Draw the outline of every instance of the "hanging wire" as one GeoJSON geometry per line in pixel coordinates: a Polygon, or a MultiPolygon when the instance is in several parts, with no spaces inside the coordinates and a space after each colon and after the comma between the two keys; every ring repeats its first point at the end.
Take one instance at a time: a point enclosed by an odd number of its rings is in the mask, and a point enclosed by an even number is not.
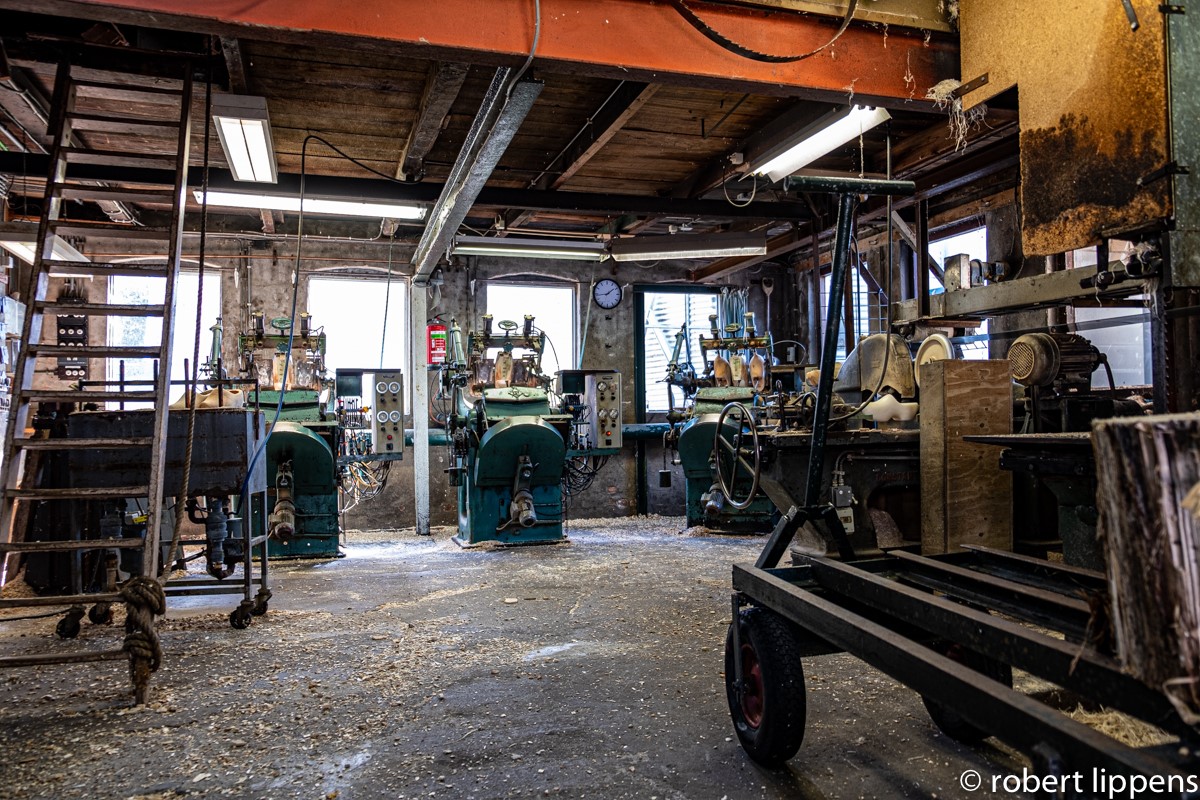
{"type": "MultiPolygon", "coordinates": [[[[386,345],[387,339],[386,339],[390,300],[390,289],[392,278],[392,260],[394,241],[394,235],[389,242],[387,258],[387,278],[385,292],[385,303],[384,308],[380,349],[379,368],[383,370],[386,345]]],[[[418,286],[413,288],[419,290],[418,286]]]]}

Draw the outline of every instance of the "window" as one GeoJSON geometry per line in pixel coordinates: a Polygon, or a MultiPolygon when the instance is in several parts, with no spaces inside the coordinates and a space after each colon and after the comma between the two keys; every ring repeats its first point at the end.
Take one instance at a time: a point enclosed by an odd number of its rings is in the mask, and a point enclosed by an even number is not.
{"type": "MultiPolygon", "coordinates": [[[[198,272],[181,271],[177,277],[174,319],[174,333],[170,376],[172,381],[185,380],[184,362],[191,364],[194,352],[196,324],[196,300],[200,285],[198,272]]],[[[162,319],[157,317],[109,317],[107,328],[108,345],[157,346],[162,340],[162,319]]],[[[149,278],[133,276],[113,276],[109,278],[108,302],[116,304],[153,304],[163,302],[165,278],[149,278]]],[[[217,322],[221,312],[221,291],[220,274],[215,270],[207,270],[204,277],[203,305],[200,323],[200,363],[205,361],[211,349],[211,326],[217,322]]],[[[125,359],[125,381],[150,381],[153,377],[152,359],[125,359]]],[[[106,366],[107,380],[119,380],[121,359],[109,359],[106,366]]],[[[182,396],[184,391],[181,385],[172,387],[170,394],[172,402],[182,396]]],[[[146,406],[150,404],[126,404],[126,407],[146,406]]]]}
{"type": "MultiPolygon", "coordinates": [[[[987,241],[986,228],[981,227],[961,234],[930,242],[930,252],[940,265],[944,266],[947,259],[955,255],[964,254],[973,260],[985,261],[987,257],[987,241]]],[[[985,360],[989,358],[988,320],[984,319],[979,326],[960,339],[954,340],[963,358],[969,360],[985,360]]],[[[941,282],[935,280],[935,276],[931,276],[931,285],[937,284],[938,290],[942,288],[941,282]]]]}
{"type": "MultiPolygon", "coordinates": [[[[677,332],[686,324],[686,343],[680,357],[680,362],[692,364],[698,375],[704,371],[703,356],[699,349],[697,337],[709,331],[709,316],[718,312],[718,294],[705,292],[646,292],[644,296],[643,345],[642,365],[645,379],[645,410],[649,413],[668,411],[668,385],[663,381],[674,350],[677,332]]],[[[677,391],[675,398],[677,402],[682,399],[677,391]]]]}
{"type": "Polygon", "coordinates": [[[535,316],[534,326],[546,333],[547,343],[542,360],[542,372],[551,376],[561,369],[575,368],[575,289],[570,286],[489,283],[486,288],[485,311],[494,317],[493,328],[502,320],[510,320],[522,326],[526,313],[535,316]]]}
{"type": "MultiPolygon", "coordinates": [[[[874,289],[863,277],[860,271],[851,267],[847,287],[851,295],[854,320],[855,342],[848,349],[845,340],[845,328],[844,323],[838,327],[837,360],[842,361],[861,338],[873,333],[883,331],[886,313],[886,296],[874,289]]],[[[827,274],[821,278],[822,337],[825,322],[828,318],[828,309],[831,275],[827,274]]]]}
{"type": "Polygon", "coordinates": [[[323,276],[312,276],[308,285],[308,311],[314,331],[323,328],[326,335],[326,366],[331,376],[337,368],[359,368],[380,367],[407,371],[406,349],[407,285],[402,281],[323,276]]]}

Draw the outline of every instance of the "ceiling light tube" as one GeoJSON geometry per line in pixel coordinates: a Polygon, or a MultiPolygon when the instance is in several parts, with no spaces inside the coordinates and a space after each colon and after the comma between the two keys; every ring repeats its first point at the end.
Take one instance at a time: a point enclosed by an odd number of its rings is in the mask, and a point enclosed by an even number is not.
{"type": "Polygon", "coordinates": [[[546,258],[552,259],[601,261],[608,257],[603,242],[581,240],[527,239],[506,237],[458,236],[453,242],[452,253],[458,255],[485,255],[503,257],[546,258]]]}
{"type": "Polygon", "coordinates": [[[235,180],[246,182],[277,183],[277,170],[266,101],[263,97],[240,95],[216,95],[213,100],[212,118],[229,166],[235,180]]]}
{"type": "Polygon", "coordinates": [[[891,118],[887,109],[859,106],[842,108],[823,116],[777,145],[759,154],[749,171],[752,175],[767,176],[773,183],[781,180],[891,118]]]}
{"type": "Polygon", "coordinates": [[[766,235],[761,233],[733,233],[708,235],[664,235],[626,238],[613,240],[610,247],[611,257],[619,262],[673,259],[690,259],[764,255],[767,251],[766,235]]]}
{"type": "MultiPolygon", "coordinates": [[[[425,212],[423,207],[408,204],[306,197],[303,203],[304,213],[309,214],[414,220],[423,219],[425,212]]],[[[208,190],[207,195],[207,205],[214,206],[299,212],[301,208],[300,198],[296,196],[214,190],[208,190]]],[[[193,194],[197,202],[204,202],[206,194],[197,189],[193,194]]]]}
{"type": "MultiPolygon", "coordinates": [[[[36,232],[31,231],[30,235],[0,233],[0,247],[29,264],[35,263],[37,248],[36,232]]],[[[71,261],[81,263],[89,263],[89,259],[81,253],[67,241],[56,235],[53,239],[52,250],[52,259],[59,261],[71,261]]]]}

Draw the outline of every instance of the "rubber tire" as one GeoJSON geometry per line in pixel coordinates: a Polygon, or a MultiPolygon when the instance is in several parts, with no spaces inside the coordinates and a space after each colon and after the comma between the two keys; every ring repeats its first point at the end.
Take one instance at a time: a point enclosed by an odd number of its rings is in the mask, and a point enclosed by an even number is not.
{"type": "MultiPolygon", "coordinates": [[[[946,736],[960,743],[973,746],[981,743],[992,734],[968,722],[950,707],[923,696],[922,700],[931,719],[937,728],[946,736]]],[[[938,642],[930,646],[944,656],[1011,688],[1013,683],[1011,666],[987,657],[950,642],[938,642]]]]}
{"type": "Polygon", "coordinates": [[[780,768],[798,752],[804,737],[806,718],[806,691],[800,656],[800,639],[797,628],[780,616],[764,608],[751,607],[741,611],[738,620],[743,656],[756,658],[760,677],[761,709],[756,722],[748,717],[735,686],[735,672],[732,623],[727,632],[725,651],[725,670],[728,706],[738,739],[748,756],[758,764],[771,769],[780,768]]]}
{"type": "Polygon", "coordinates": [[[80,617],[68,615],[60,619],[56,625],[55,631],[57,636],[62,639],[73,639],[77,637],[81,630],[80,617]]]}
{"type": "Polygon", "coordinates": [[[250,614],[239,608],[230,612],[229,619],[231,627],[238,630],[244,630],[250,626],[252,618],[250,614]]]}
{"type": "Polygon", "coordinates": [[[114,615],[111,605],[106,606],[102,609],[100,604],[96,604],[91,607],[88,612],[88,618],[94,625],[108,625],[112,624],[114,615]]]}
{"type": "Polygon", "coordinates": [[[255,601],[254,605],[251,609],[250,613],[254,616],[263,616],[267,614],[269,609],[269,602],[261,602],[255,601]]]}

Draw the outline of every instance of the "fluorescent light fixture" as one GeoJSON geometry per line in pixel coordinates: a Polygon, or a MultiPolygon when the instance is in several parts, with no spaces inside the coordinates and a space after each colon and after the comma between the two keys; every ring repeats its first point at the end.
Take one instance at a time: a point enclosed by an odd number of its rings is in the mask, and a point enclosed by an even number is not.
{"type": "MultiPolygon", "coordinates": [[[[35,263],[37,250],[36,231],[31,231],[29,235],[21,234],[0,233],[0,247],[29,264],[35,263]]],[[[53,237],[52,256],[53,260],[89,263],[89,259],[65,240],[57,235],[53,237]]]]}
{"type": "Polygon", "coordinates": [[[766,235],[762,233],[731,233],[707,235],[664,235],[626,238],[613,240],[610,247],[611,257],[618,262],[670,259],[690,259],[764,255],[767,251],[766,235]]]}
{"type": "MultiPolygon", "coordinates": [[[[425,212],[423,208],[415,205],[369,201],[361,201],[306,197],[303,203],[303,209],[306,214],[315,214],[413,220],[423,219],[425,212]]],[[[221,190],[208,190],[207,203],[215,206],[300,212],[301,207],[300,196],[225,191],[221,190]]],[[[197,202],[204,202],[205,192],[196,189],[193,194],[197,202]]]]}
{"type": "Polygon", "coordinates": [[[891,118],[887,109],[858,106],[851,106],[836,110],[820,118],[780,143],[758,155],[749,174],[767,176],[773,183],[781,180],[891,118]]]}
{"type": "Polygon", "coordinates": [[[454,241],[452,252],[457,255],[487,255],[505,257],[546,258],[569,260],[601,261],[608,257],[603,242],[580,240],[568,240],[470,236],[457,236],[454,241]]]}
{"type": "Polygon", "coordinates": [[[213,98],[212,118],[235,181],[277,183],[277,171],[266,101],[263,97],[243,95],[218,95],[213,98]]]}

